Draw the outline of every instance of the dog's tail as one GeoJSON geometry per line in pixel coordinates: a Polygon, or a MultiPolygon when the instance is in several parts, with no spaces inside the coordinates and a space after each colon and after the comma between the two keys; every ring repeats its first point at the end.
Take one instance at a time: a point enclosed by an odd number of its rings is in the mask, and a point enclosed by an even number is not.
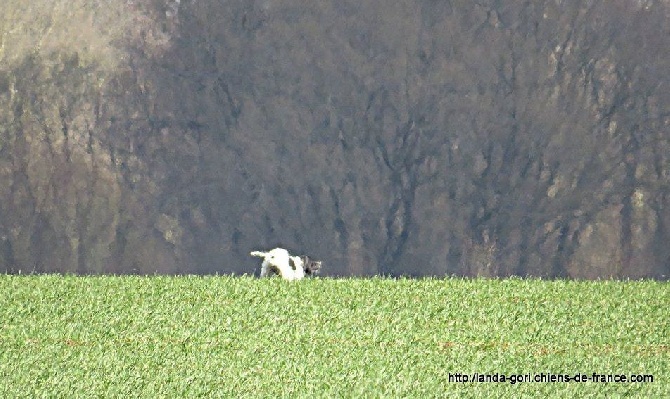
{"type": "Polygon", "coordinates": [[[267,256],[267,253],[259,251],[253,251],[249,254],[252,256],[257,257],[263,257],[263,258],[267,256]]]}

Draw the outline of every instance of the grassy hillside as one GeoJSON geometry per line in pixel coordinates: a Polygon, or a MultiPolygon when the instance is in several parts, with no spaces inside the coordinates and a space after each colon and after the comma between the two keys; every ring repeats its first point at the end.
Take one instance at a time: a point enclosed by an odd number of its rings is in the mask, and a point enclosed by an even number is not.
{"type": "Polygon", "coordinates": [[[131,277],[1,276],[0,284],[0,397],[77,396],[127,397],[261,396],[266,397],[439,397],[459,393],[474,397],[517,396],[536,394],[567,397],[638,395],[645,397],[670,396],[670,327],[668,283],[654,282],[578,282],[570,281],[434,279],[422,280],[352,279],[318,279],[291,284],[278,280],[259,280],[243,277],[131,277]],[[456,374],[530,374],[531,380],[541,373],[574,374],[640,374],[653,375],[653,382],[638,383],[554,382],[458,383],[456,374]]]}

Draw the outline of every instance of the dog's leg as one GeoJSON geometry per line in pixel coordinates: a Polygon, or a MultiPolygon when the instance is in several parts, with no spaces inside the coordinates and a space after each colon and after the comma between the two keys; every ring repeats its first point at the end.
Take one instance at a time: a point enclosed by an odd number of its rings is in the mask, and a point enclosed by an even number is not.
{"type": "Polygon", "coordinates": [[[279,263],[279,264],[269,261],[266,259],[262,262],[261,271],[259,276],[260,278],[269,277],[274,275],[278,275],[283,278],[290,281],[294,279],[294,272],[290,268],[290,266],[279,263]]]}
{"type": "Polygon", "coordinates": [[[304,263],[300,256],[291,256],[290,259],[290,265],[293,270],[293,279],[300,279],[304,278],[305,274],[304,263]]]}
{"type": "Polygon", "coordinates": [[[262,278],[267,277],[270,271],[269,269],[270,269],[267,261],[265,261],[262,263],[260,275],[259,277],[262,278]]]}
{"type": "Polygon", "coordinates": [[[296,277],[296,272],[292,269],[290,264],[288,263],[290,262],[280,262],[273,265],[279,270],[279,272],[280,276],[284,279],[290,281],[294,280],[296,277]]]}

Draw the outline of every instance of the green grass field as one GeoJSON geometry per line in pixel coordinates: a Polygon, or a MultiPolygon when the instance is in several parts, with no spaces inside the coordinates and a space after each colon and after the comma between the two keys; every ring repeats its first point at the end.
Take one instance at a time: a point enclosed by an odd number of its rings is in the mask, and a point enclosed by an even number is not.
{"type": "Polygon", "coordinates": [[[668,282],[581,282],[569,281],[458,279],[318,279],[289,283],[276,279],[259,280],[248,277],[122,277],[16,276],[0,275],[0,397],[445,397],[459,394],[466,397],[670,397],[670,292],[668,282]],[[507,376],[529,374],[531,379],[557,375],[651,375],[654,382],[454,382],[471,374],[507,376]]]}

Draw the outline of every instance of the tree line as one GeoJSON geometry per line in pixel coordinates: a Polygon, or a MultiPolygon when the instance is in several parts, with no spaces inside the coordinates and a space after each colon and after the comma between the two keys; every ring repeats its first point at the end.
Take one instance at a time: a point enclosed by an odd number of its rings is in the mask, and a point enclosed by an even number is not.
{"type": "Polygon", "coordinates": [[[670,6],[667,1],[431,1],[332,0],[307,4],[296,1],[181,1],[115,2],[71,0],[25,2],[10,0],[0,5],[0,237],[0,270],[11,272],[136,273],[251,273],[257,264],[248,251],[282,246],[323,259],[325,275],[390,275],[539,276],[549,278],[666,278],[670,272],[670,189],[670,6]]]}

